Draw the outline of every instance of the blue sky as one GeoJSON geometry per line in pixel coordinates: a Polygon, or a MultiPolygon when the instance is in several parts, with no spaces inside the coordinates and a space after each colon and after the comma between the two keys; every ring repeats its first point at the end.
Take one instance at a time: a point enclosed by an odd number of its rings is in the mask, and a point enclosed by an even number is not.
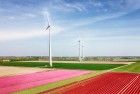
{"type": "Polygon", "coordinates": [[[0,0],[0,56],[27,56],[32,55],[37,56],[44,55],[48,55],[48,32],[44,30],[47,24],[46,15],[49,15],[52,27],[52,50],[53,56],[78,56],[78,39],[82,40],[84,45],[84,52],[85,56],[139,56],[140,54],[140,22],[140,0],[0,0]]]}

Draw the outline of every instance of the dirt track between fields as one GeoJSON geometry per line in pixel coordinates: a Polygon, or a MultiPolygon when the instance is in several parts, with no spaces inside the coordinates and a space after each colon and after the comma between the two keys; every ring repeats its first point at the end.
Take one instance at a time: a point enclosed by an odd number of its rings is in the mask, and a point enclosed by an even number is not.
{"type": "Polygon", "coordinates": [[[51,69],[36,68],[20,67],[14,67],[4,66],[0,66],[0,77],[3,76],[17,75],[23,74],[34,73],[34,72],[47,71],[51,69]]]}

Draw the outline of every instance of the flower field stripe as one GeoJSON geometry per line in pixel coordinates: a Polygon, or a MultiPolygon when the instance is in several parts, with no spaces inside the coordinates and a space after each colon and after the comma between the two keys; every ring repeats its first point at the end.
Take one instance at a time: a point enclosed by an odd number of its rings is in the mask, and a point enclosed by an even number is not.
{"type": "Polygon", "coordinates": [[[0,83],[3,83],[0,86],[0,94],[4,94],[13,92],[18,91],[29,88],[45,84],[52,82],[53,82],[69,78],[76,76],[78,76],[84,74],[89,73],[89,71],[85,71],[73,70],[54,70],[56,71],[51,71],[34,73],[26,75],[13,76],[11,77],[0,78],[0,83]]]}
{"type": "Polygon", "coordinates": [[[84,81],[82,81],[78,83],[74,83],[70,85],[65,86],[58,88],[46,91],[47,92],[41,92],[44,94],[140,94],[140,76],[139,74],[131,73],[104,73],[104,74],[97,76],[98,77],[88,79],[84,81]]]}
{"type": "Polygon", "coordinates": [[[43,85],[42,85],[28,89],[13,93],[14,94],[40,94],[42,92],[56,88],[63,87],[61,86],[67,85],[81,81],[95,76],[99,75],[103,73],[103,70],[102,72],[100,71],[101,72],[97,71],[99,72],[92,71],[91,72],[83,75],[77,76],[70,78],[62,80],[55,82],[50,83],[43,85]]]}
{"type": "MultiPolygon", "coordinates": [[[[77,92],[80,88],[80,90],[84,90],[85,89],[84,85],[85,87],[87,83],[88,84],[92,83],[93,80],[92,81],[90,77],[89,79],[84,80],[78,83],[71,84],[69,85],[63,86],[55,90],[55,89],[48,90],[46,93],[46,94],[50,93],[54,94],[51,92],[55,91],[56,92],[60,92],[60,94],[63,92],[65,92],[67,90],[71,92],[72,89],[76,88],[78,90],[74,90],[74,93],[79,93],[77,92]],[[79,86],[83,85],[82,86],[82,87],[79,86]]],[[[107,84],[109,80],[105,78],[109,78],[108,77],[113,75],[111,74],[106,75],[106,73],[105,73],[101,75],[100,75],[95,78],[94,79],[96,81],[101,81],[101,82],[97,84],[98,83],[92,85],[97,87],[93,88],[96,90],[103,85],[101,84],[105,82],[107,82],[104,84],[107,84]]],[[[83,91],[83,93],[89,92],[87,91],[83,91]]],[[[89,87],[87,86],[89,89],[90,87],[89,85],[89,87]]]]}
{"type": "Polygon", "coordinates": [[[120,90],[118,94],[123,94],[133,83],[137,80],[139,76],[137,76],[131,80],[125,87],[120,90]]]}
{"type": "MultiPolygon", "coordinates": [[[[136,81],[135,80],[133,84],[126,88],[124,94],[139,94],[140,92],[140,75],[136,81]]],[[[122,93],[121,92],[121,94],[122,94],[122,93]]]]}
{"type": "Polygon", "coordinates": [[[90,91],[93,92],[95,94],[100,93],[98,94],[105,93],[117,94],[122,88],[123,87],[127,85],[127,83],[135,77],[135,75],[126,75],[122,76],[124,75],[120,76],[121,75],[117,76],[116,78],[116,76],[109,78],[111,82],[105,85],[100,88],[98,89],[100,90],[94,91],[96,92],[90,91]],[[116,79],[111,79],[114,78],[116,79]]]}
{"type": "Polygon", "coordinates": [[[10,77],[0,78],[0,84],[1,82],[0,87],[1,88],[6,86],[15,85],[13,84],[18,84],[19,82],[19,84],[23,83],[27,83],[27,82],[40,80],[47,79],[54,77],[60,76],[61,75],[69,74],[74,72],[75,73],[79,73],[79,71],[75,71],[71,70],[72,71],[64,70],[59,71],[61,70],[56,70],[56,71],[42,72],[30,74],[24,75],[14,76],[10,77]],[[34,75],[35,77],[33,80],[34,75]],[[63,74],[62,73],[63,71],[63,74]]]}

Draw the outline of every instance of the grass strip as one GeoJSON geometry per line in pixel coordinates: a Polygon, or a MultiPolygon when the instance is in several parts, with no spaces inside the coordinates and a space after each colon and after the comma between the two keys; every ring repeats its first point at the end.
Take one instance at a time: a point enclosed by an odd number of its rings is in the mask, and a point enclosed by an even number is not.
{"type": "Polygon", "coordinates": [[[133,63],[123,67],[115,69],[112,71],[119,72],[127,72],[140,73],[140,61],[135,62],[137,63],[133,63]]]}

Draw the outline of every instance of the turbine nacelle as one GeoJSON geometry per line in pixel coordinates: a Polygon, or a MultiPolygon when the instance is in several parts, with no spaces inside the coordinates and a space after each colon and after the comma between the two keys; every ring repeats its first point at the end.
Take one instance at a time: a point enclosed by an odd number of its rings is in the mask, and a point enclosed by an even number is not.
{"type": "Polygon", "coordinates": [[[50,27],[50,26],[49,24],[46,29],[47,31],[50,27]]]}

